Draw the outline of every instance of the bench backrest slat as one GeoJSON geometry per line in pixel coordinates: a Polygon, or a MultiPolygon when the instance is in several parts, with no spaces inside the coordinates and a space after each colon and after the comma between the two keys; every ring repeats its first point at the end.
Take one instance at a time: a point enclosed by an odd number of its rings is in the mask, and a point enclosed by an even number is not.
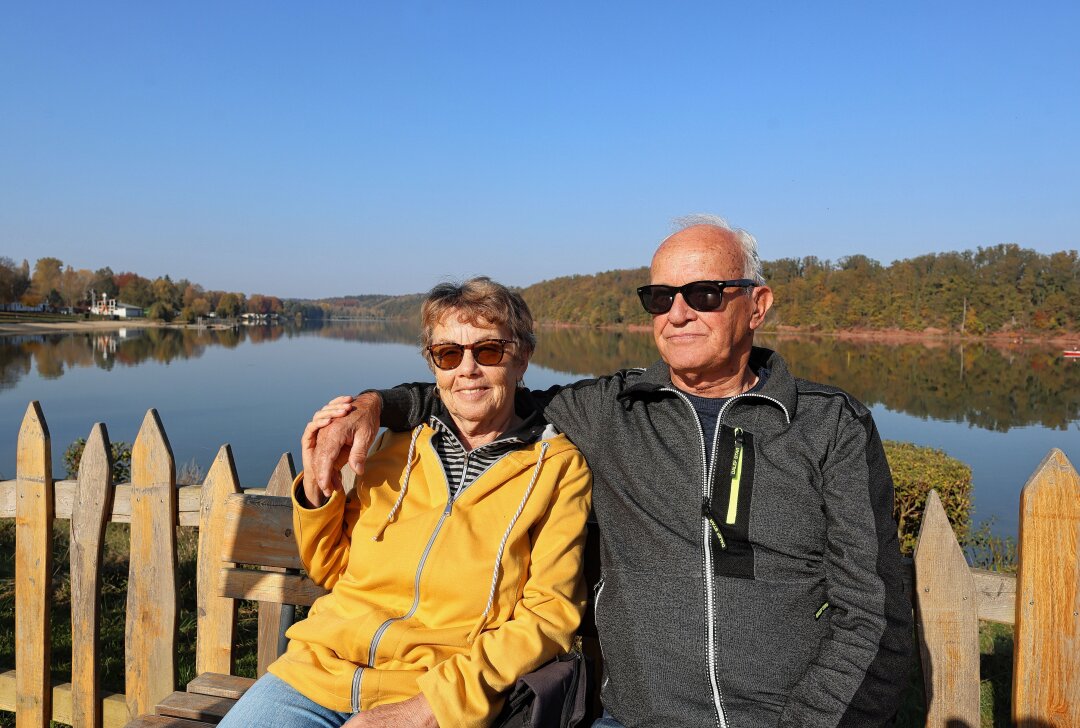
{"type": "MultiPolygon", "coordinates": [[[[295,608],[292,604],[282,604],[276,599],[272,601],[262,600],[259,604],[257,651],[257,675],[262,676],[270,665],[285,648],[284,632],[294,622],[295,608]]],[[[296,474],[291,454],[286,452],[280,458],[267,484],[264,494],[272,496],[290,496],[290,491],[296,474]]],[[[297,572],[276,567],[264,567],[267,571],[297,572]]]]}
{"type": "Polygon", "coordinates": [[[231,673],[234,667],[233,649],[237,618],[237,606],[234,600],[221,597],[216,588],[217,573],[220,568],[227,525],[223,517],[224,505],[228,498],[241,492],[230,445],[223,445],[219,450],[204,482],[200,510],[199,545],[197,561],[197,622],[196,675],[206,672],[231,673]]]}
{"type": "MultiPolygon", "coordinates": [[[[225,567],[219,571],[219,591],[223,596],[234,599],[256,600],[266,603],[309,606],[327,591],[313,582],[305,575],[225,567]]],[[[275,660],[277,655],[275,635],[275,660]]]]}
{"type": "Polygon", "coordinates": [[[298,569],[302,568],[292,527],[292,506],[289,498],[278,496],[237,494],[229,496],[224,514],[226,525],[222,556],[224,560],[241,564],[298,569]]]}

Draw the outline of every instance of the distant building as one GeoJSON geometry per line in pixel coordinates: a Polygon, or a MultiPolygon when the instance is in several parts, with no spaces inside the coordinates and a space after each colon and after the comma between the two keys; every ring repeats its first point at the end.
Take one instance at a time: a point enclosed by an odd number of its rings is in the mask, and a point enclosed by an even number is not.
{"type": "Polygon", "coordinates": [[[17,302],[0,304],[0,311],[17,312],[44,312],[48,310],[47,304],[43,303],[34,306],[30,306],[17,302]]]}
{"type": "Polygon", "coordinates": [[[141,318],[145,315],[144,310],[140,307],[120,302],[115,299],[108,298],[106,294],[101,294],[100,298],[94,297],[93,302],[90,308],[90,312],[97,315],[107,316],[111,316],[119,318],[141,318]]]}

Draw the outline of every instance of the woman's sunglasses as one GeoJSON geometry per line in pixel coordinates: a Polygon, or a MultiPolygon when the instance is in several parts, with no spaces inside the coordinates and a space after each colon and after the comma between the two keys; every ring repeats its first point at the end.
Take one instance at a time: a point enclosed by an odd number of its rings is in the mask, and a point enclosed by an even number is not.
{"type": "Polygon", "coordinates": [[[515,342],[510,340],[496,339],[489,339],[469,344],[445,343],[428,346],[427,350],[435,366],[443,370],[453,370],[462,364],[465,350],[471,350],[476,363],[483,366],[494,366],[499,364],[504,357],[506,346],[515,342]]]}
{"type": "Polygon", "coordinates": [[[658,315],[667,313],[673,305],[676,294],[681,293],[687,305],[696,311],[709,312],[722,309],[724,302],[723,294],[726,288],[753,288],[759,284],[752,279],[736,279],[732,280],[696,281],[681,286],[657,285],[646,285],[638,288],[637,293],[645,310],[650,314],[658,315]]]}

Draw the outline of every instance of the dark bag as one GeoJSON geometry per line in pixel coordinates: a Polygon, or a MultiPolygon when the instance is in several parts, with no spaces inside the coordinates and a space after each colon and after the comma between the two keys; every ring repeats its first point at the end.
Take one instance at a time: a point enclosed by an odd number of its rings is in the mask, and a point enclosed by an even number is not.
{"type": "Polygon", "coordinates": [[[587,674],[584,656],[574,650],[549,662],[534,671],[519,678],[507,698],[505,705],[493,724],[493,728],[573,728],[583,720],[586,710],[587,674]]]}

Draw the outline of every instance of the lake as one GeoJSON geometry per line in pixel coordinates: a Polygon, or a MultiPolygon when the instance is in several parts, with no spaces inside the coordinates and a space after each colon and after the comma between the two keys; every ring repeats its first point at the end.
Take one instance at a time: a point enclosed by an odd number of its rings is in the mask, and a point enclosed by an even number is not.
{"type": "MultiPolygon", "coordinates": [[[[63,478],[62,451],[77,437],[86,437],[94,421],[106,422],[111,440],[133,442],[147,408],[156,408],[166,429],[178,467],[193,461],[205,471],[222,443],[231,444],[241,482],[247,487],[264,486],[282,452],[290,451],[299,466],[298,437],[313,412],[332,396],[409,381],[431,381],[431,375],[418,352],[416,327],[404,323],[355,321],[295,326],[260,326],[221,330],[156,328],[90,333],[0,336],[0,445],[0,478],[14,478],[17,431],[29,401],[40,400],[52,437],[55,477],[63,478]]],[[[1061,448],[1075,465],[1080,465],[1080,361],[1064,360],[1059,347],[940,343],[890,344],[819,337],[761,336],[757,342],[781,352],[797,375],[843,387],[872,409],[882,437],[937,447],[972,466],[975,488],[975,524],[993,517],[995,533],[1015,536],[1020,488],[1051,447],[1061,448]]],[[[657,358],[650,333],[543,327],[525,383],[538,389],[625,367],[646,365],[657,358]]]]}

